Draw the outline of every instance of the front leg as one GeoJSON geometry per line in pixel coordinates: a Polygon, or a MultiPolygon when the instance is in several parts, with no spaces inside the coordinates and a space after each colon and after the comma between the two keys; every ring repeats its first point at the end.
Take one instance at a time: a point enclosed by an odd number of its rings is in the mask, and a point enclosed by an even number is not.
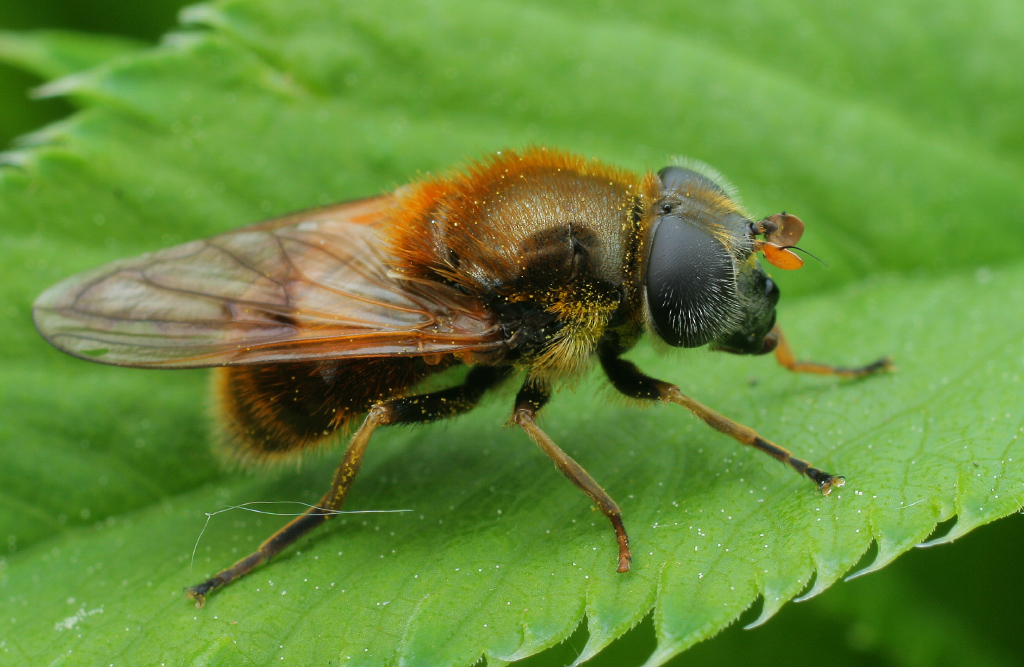
{"type": "Polygon", "coordinates": [[[751,446],[794,468],[799,473],[805,475],[815,483],[823,495],[828,495],[834,489],[845,484],[845,477],[830,474],[812,466],[806,461],[795,457],[787,450],[761,437],[753,429],[733,421],[683,394],[677,386],[648,376],[639,370],[635,364],[610,354],[600,356],[601,364],[612,385],[623,394],[635,399],[669,402],[683,406],[710,426],[746,445],[751,446]]]}
{"type": "Polygon", "coordinates": [[[832,375],[849,378],[858,378],[880,372],[894,370],[895,366],[887,356],[865,366],[850,368],[837,367],[820,363],[797,360],[791,348],[780,327],[776,325],[769,334],[775,336],[777,343],[774,352],[777,362],[790,371],[797,372],[832,375]]]}

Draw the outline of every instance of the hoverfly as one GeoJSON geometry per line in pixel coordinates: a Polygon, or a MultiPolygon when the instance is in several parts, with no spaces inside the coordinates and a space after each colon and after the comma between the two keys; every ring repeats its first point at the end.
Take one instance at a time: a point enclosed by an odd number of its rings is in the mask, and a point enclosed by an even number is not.
{"type": "Polygon", "coordinates": [[[244,462],[280,459],[320,446],[334,434],[357,424],[329,488],[317,506],[292,520],[250,555],[186,592],[201,606],[212,591],[249,573],[342,508],[372,433],[380,426],[429,422],[471,411],[483,394],[517,374],[522,378],[511,417],[611,522],[618,542],[617,571],[629,571],[631,556],[619,506],[586,471],[556,445],[534,421],[557,385],[582,373],[595,358],[614,387],[629,398],[680,404],[712,427],[791,466],[826,494],[844,482],[683,394],[674,384],[653,378],[622,357],[648,329],[670,345],[749,354],[771,353],[789,370],[859,377],[889,368],[887,359],[850,370],[796,360],[774,320],[779,289],[757,261],[759,253],[775,266],[791,270],[802,263],[792,251],[804,228],[798,217],[781,213],[756,222],[740,208],[733,190],[716,172],[698,164],[638,175],[563,152],[538,148],[501,153],[446,175],[429,177],[384,195],[303,212],[119,262],[68,279],[45,291],[34,304],[35,326],[50,343],[71,355],[107,364],[154,368],[216,367],[216,385],[226,438],[234,456],[244,462]],[[414,388],[427,377],[462,363],[469,368],[461,385],[419,394],[414,388]]]}

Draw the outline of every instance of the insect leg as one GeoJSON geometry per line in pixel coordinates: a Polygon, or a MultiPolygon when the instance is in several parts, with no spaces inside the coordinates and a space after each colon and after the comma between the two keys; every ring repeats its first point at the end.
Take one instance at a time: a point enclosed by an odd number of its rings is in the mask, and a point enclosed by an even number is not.
{"type": "Polygon", "coordinates": [[[611,522],[616,534],[619,551],[617,572],[627,572],[630,568],[631,557],[628,538],[621,517],[621,511],[615,502],[584,469],[555,444],[547,434],[537,426],[534,420],[536,414],[550,398],[550,389],[527,379],[517,396],[511,421],[521,427],[530,437],[552,460],[557,468],[575,485],[585,493],[611,522]]]}
{"type": "Polygon", "coordinates": [[[677,386],[648,376],[639,370],[633,363],[611,355],[602,355],[600,359],[607,376],[615,388],[622,393],[636,399],[657,400],[674,403],[683,406],[710,426],[745,445],[751,446],[794,468],[799,473],[805,475],[815,483],[824,496],[829,494],[832,489],[843,485],[846,478],[828,473],[812,466],[808,462],[793,456],[789,451],[763,438],[753,429],[733,421],[683,394],[677,386]]]}
{"type": "Polygon", "coordinates": [[[774,351],[777,362],[792,372],[799,372],[832,375],[850,378],[859,378],[879,372],[893,370],[894,366],[891,360],[886,356],[870,364],[861,367],[849,368],[836,367],[824,364],[797,360],[791,348],[780,327],[776,325],[772,330],[778,341],[774,351]]]}
{"type": "Polygon", "coordinates": [[[288,523],[260,545],[257,550],[211,578],[186,590],[187,596],[195,600],[197,608],[204,606],[206,594],[246,575],[258,566],[276,555],[307,532],[325,521],[335,510],[340,509],[360,467],[370,436],[377,426],[391,423],[392,411],[388,403],[373,406],[351,440],[337,469],[330,489],[317,504],[288,523]]]}
{"type": "Polygon", "coordinates": [[[204,604],[206,595],[216,589],[244,576],[260,565],[276,555],[303,535],[328,519],[341,508],[360,468],[370,436],[378,426],[405,423],[428,422],[452,416],[473,409],[485,391],[507,377],[511,371],[494,367],[481,366],[472,368],[461,386],[420,395],[386,400],[371,407],[362,423],[350,440],[329,490],[321,499],[317,505],[298,516],[262,543],[256,551],[201,584],[186,589],[187,595],[196,601],[198,608],[204,604]]]}

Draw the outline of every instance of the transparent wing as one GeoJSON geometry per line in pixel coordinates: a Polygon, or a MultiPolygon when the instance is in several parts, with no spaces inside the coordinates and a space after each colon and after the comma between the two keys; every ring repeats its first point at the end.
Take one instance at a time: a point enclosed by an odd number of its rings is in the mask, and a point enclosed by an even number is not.
{"type": "Polygon", "coordinates": [[[75,356],[113,365],[180,368],[248,364],[328,358],[431,354],[496,349],[502,344],[497,322],[480,303],[443,284],[422,284],[391,277],[382,233],[395,199],[389,195],[295,214],[217,236],[115,263],[70,278],[46,290],[34,304],[33,315],[38,330],[54,346],[75,356]]]}

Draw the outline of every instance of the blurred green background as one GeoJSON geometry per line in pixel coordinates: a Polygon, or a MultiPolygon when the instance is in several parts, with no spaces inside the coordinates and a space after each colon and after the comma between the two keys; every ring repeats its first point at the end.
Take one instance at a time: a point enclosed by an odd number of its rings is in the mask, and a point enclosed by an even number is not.
{"type": "MultiPolygon", "coordinates": [[[[671,665],[726,664],[797,665],[961,665],[963,656],[940,652],[937,647],[950,636],[961,637],[972,645],[989,647],[996,662],[1024,664],[1024,633],[1020,633],[1024,587],[1019,565],[1024,549],[1024,518],[1019,514],[980,529],[953,545],[911,552],[881,572],[837,586],[807,603],[789,605],[767,625],[748,632],[737,626],[676,658],[671,665]]],[[[0,30],[55,28],[119,35],[154,43],[174,25],[177,10],[186,3],[167,0],[131,3],[108,0],[73,1],[45,0],[4,0],[0,5],[0,30]]],[[[40,80],[0,63],[0,145],[9,147],[14,139],[74,112],[72,106],[63,99],[31,100],[28,93],[40,80]]],[[[618,641],[591,664],[612,666],[639,664],[655,645],[652,626],[649,619],[618,641]]],[[[566,643],[522,663],[537,667],[570,663],[584,640],[575,636],[566,643]]]]}
{"type": "MultiPolygon", "coordinates": [[[[116,0],[40,0],[36,1],[16,0],[4,0],[0,5],[0,30],[64,29],[122,36],[155,43],[175,23],[178,10],[189,3],[174,0],[153,0],[137,3],[127,3],[116,0]]],[[[29,90],[40,83],[38,79],[0,62],[0,141],[0,145],[8,146],[15,137],[34,130],[71,112],[71,106],[63,99],[33,100],[29,98],[29,90]]]]}

